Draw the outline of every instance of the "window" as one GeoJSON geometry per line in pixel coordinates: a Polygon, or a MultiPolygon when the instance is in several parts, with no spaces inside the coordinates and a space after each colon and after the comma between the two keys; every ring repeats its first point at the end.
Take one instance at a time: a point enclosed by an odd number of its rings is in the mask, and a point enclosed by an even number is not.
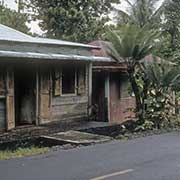
{"type": "Polygon", "coordinates": [[[76,83],[76,71],[74,67],[65,67],[63,68],[62,69],[62,94],[75,94],[76,90],[75,92],[76,87],[75,89],[76,83]]]}
{"type": "Polygon", "coordinates": [[[81,66],[77,67],[63,67],[54,69],[53,78],[53,94],[54,96],[69,95],[77,95],[82,96],[86,94],[86,67],[84,66],[81,66]]]}

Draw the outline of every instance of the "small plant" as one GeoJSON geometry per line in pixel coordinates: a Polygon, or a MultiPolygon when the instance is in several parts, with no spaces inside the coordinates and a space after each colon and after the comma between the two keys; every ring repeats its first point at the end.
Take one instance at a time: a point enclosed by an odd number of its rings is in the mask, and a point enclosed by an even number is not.
{"type": "Polygon", "coordinates": [[[47,148],[42,148],[34,147],[30,147],[28,148],[19,148],[15,150],[10,150],[0,151],[0,160],[6,160],[14,158],[18,158],[28,156],[40,154],[44,154],[48,152],[50,150],[47,148]]]}
{"type": "Polygon", "coordinates": [[[139,126],[137,126],[137,128],[135,130],[136,132],[149,130],[153,130],[154,126],[154,123],[151,121],[147,120],[144,122],[145,123],[139,126]]]}

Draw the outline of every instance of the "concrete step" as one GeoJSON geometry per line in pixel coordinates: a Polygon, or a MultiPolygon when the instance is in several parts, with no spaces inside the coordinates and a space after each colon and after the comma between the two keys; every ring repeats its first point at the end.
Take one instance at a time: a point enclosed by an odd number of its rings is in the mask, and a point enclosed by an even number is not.
{"type": "Polygon", "coordinates": [[[43,138],[49,141],[53,141],[61,143],[67,143],[79,145],[87,145],[97,143],[101,143],[106,142],[112,140],[112,138],[108,136],[106,136],[94,134],[83,132],[78,131],[74,131],[70,130],[72,131],[63,132],[52,134],[48,136],[41,136],[41,138],[43,138]]]}

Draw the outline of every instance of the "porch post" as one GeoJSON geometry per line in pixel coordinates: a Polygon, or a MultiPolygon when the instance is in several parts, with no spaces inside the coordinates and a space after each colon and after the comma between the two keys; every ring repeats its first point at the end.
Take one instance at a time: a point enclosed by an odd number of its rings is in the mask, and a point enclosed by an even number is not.
{"type": "Polygon", "coordinates": [[[39,125],[39,70],[37,67],[36,72],[36,125],[39,125]]]}
{"type": "Polygon", "coordinates": [[[110,122],[110,79],[109,72],[106,76],[105,83],[105,97],[107,101],[107,116],[108,120],[107,118],[108,122],[110,122]]]}
{"type": "Polygon", "coordinates": [[[88,87],[88,118],[91,114],[91,110],[92,102],[92,63],[89,64],[88,77],[89,77],[88,80],[88,84],[89,82],[88,87]]]}

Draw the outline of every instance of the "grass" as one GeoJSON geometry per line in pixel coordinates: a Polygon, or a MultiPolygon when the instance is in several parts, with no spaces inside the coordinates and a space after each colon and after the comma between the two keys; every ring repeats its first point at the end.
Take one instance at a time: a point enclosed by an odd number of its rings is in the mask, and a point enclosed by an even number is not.
{"type": "Polygon", "coordinates": [[[34,147],[30,147],[28,148],[19,148],[13,151],[11,150],[0,151],[0,160],[6,160],[10,159],[23,157],[28,156],[34,155],[43,154],[47,153],[49,150],[49,148],[44,148],[34,147]]]}

